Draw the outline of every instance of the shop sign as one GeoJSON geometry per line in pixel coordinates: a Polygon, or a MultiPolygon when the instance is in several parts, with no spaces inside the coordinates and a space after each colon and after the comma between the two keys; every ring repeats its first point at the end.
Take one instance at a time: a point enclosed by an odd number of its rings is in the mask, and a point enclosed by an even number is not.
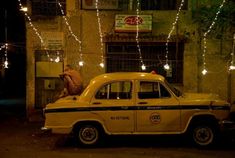
{"type": "Polygon", "coordinates": [[[151,32],[152,30],[152,15],[138,15],[140,16],[134,15],[123,15],[119,14],[115,16],[115,31],[118,32],[136,32],[137,30],[137,24],[138,26],[138,31],[141,32],[151,32]]]}
{"type": "Polygon", "coordinates": [[[62,32],[42,32],[42,37],[44,41],[44,46],[41,47],[46,47],[46,49],[51,50],[62,50],[64,45],[64,33],[62,32]]]}

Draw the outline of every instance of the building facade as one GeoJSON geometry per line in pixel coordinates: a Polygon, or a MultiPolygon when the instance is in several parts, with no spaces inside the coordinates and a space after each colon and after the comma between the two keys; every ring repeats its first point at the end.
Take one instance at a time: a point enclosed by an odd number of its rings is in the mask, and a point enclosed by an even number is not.
{"type": "Polygon", "coordinates": [[[63,88],[63,84],[58,75],[63,72],[64,65],[70,64],[81,73],[85,87],[94,76],[107,72],[136,71],[150,72],[153,70],[164,76],[173,84],[185,92],[196,92],[217,93],[222,98],[234,103],[235,99],[235,75],[233,71],[228,71],[233,38],[231,33],[224,38],[222,45],[219,39],[212,38],[207,40],[207,52],[205,58],[203,56],[203,44],[202,37],[198,29],[198,24],[194,22],[194,13],[200,6],[212,3],[211,1],[189,0],[185,0],[180,12],[178,22],[174,25],[175,20],[182,0],[98,0],[66,0],[42,1],[32,0],[27,3],[29,10],[28,14],[32,21],[26,23],[27,57],[27,92],[26,100],[29,117],[33,115],[35,110],[40,110],[48,103],[54,101],[59,93],[63,88]],[[205,76],[201,74],[205,62],[208,72],[205,76]],[[169,71],[163,68],[167,62],[170,66],[169,71]],[[104,67],[100,67],[100,63],[104,63],[104,67]],[[171,31],[172,32],[168,42],[167,40],[171,31]],[[141,68],[145,65],[145,71],[141,68]]]}

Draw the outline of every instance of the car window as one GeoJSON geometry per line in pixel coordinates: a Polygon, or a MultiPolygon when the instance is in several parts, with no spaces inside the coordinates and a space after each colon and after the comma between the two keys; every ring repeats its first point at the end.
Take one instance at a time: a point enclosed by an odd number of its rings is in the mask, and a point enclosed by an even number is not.
{"type": "Polygon", "coordinates": [[[167,90],[161,83],[157,82],[151,82],[145,81],[141,81],[140,84],[138,94],[138,98],[141,99],[148,99],[161,98],[170,97],[170,93],[167,90]]]}
{"type": "Polygon", "coordinates": [[[131,95],[132,83],[129,81],[117,81],[119,82],[115,82],[107,84],[102,87],[101,88],[96,94],[95,98],[98,99],[131,99],[131,95]]]}
{"type": "Polygon", "coordinates": [[[161,83],[160,86],[160,97],[162,98],[166,98],[171,97],[170,93],[169,92],[165,87],[165,85],[164,87],[161,83]]]}

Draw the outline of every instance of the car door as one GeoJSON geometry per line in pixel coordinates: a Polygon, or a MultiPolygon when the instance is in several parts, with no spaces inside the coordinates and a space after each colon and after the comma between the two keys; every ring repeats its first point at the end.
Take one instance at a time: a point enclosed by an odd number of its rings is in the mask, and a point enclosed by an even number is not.
{"type": "Polygon", "coordinates": [[[133,85],[132,81],[128,80],[129,81],[118,81],[107,83],[100,88],[96,93],[91,102],[91,106],[95,108],[95,107],[101,109],[95,112],[100,118],[102,118],[103,123],[108,131],[112,133],[130,133],[134,131],[134,111],[133,109],[135,102],[133,95],[133,85]]]}
{"type": "Polygon", "coordinates": [[[180,113],[179,102],[167,88],[164,84],[164,83],[156,81],[136,81],[138,86],[136,87],[137,89],[137,96],[136,103],[137,107],[136,114],[136,132],[147,133],[167,133],[178,132],[180,129],[180,113]]]}

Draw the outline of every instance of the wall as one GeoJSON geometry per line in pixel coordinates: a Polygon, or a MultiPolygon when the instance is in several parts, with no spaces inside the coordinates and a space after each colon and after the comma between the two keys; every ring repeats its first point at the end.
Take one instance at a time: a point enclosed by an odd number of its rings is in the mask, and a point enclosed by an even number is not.
{"type": "MultiPolygon", "coordinates": [[[[185,44],[184,59],[184,70],[183,84],[181,87],[184,92],[201,92],[218,93],[224,100],[230,97],[233,102],[235,98],[234,96],[235,86],[234,74],[232,74],[230,85],[229,86],[228,79],[227,63],[231,50],[231,40],[225,41],[221,54],[219,40],[214,39],[212,40],[208,40],[208,46],[207,48],[208,52],[206,58],[207,67],[209,72],[206,76],[202,76],[201,72],[202,70],[202,54],[201,41],[197,32],[197,25],[192,22],[192,17],[190,8],[191,4],[189,0],[189,11],[181,11],[178,29],[179,34],[187,36],[188,40],[185,44]],[[230,95],[229,93],[229,89],[231,89],[230,95]]],[[[86,86],[92,78],[97,75],[106,72],[99,65],[102,53],[100,50],[100,37],[98,31],[98,27],[96,10],[80,10],[80,4],[74,0],[67,0],[67,17],[74,33],[82,42],[82,58],[84,62],[84,67],[79,67],[78,63],[80,59],[79,48],[79,43],[70,35],[62,17],[58,17],[53,19],[41,20],[34,21],[34,23],[40,31],[63,31],[65,35],[65,45],[64,49],[65,53],[64,64],[70,64],[74,65],[76,69],[80,71],[83,77],[86,86]]],[[[27,24],[27,106],[29,110],[33,109],[35,100],[34,96],[35,90],[35,66],[34,51],[36,48],[40,48],[40,44],[39,40],[35,35],[31,27],[27,24]]],[[[139,14],[153,14],[153,35],[168,34],[176,15],[176,11],[146,11],[139,14]]],[[[100,11],[100,15],[103,34],[114,34],[114,20],[115,14],[120,12],[112,10],[108,11],[100,11]]],[[[124,14],[136,14],[136,11],[125,11],[124,14]]]]}

